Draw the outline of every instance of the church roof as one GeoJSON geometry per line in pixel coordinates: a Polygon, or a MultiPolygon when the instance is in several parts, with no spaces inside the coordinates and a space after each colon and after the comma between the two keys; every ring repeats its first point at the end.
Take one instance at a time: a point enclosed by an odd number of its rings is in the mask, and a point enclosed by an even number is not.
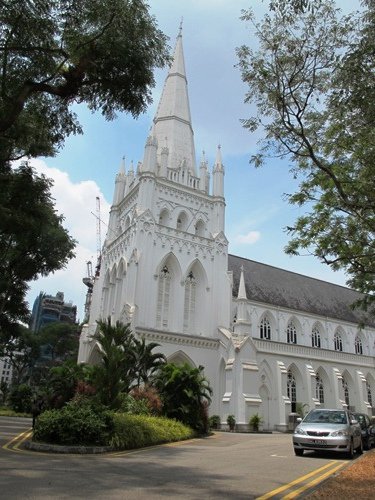
{"type": "Polygon", "coordinates": [[[233,274],[233,297],[237,297],[239,287],[242,265],[243,269],[247,298],[249,300],[292,309],[325,317],[351,322],[357,324],[361,322],[374,327],[375,319],[359,309],[352,309],[352,304],[364,296],[360,293],[351,289],[313,278],[229,254],[228,265],[229,269],[233,274]]]}

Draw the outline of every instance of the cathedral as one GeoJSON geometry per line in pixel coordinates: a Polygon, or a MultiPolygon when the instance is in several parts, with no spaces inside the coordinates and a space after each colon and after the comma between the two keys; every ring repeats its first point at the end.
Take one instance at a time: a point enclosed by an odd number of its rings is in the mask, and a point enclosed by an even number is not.
{"type": "Polygon", "coordinates": [[[293,413],[321,407],[347,408],[373,415],[375,407],[375,320],[351,306],[361,295],[350,289],[229,254],[225,228],[224,166],[219,146],[213,168],[209,168],[204,156],[197,166],[181,34],[181,29],[176,42],[173,59],[145,147],[143,160],[126,170],[124,160],[116,177],[108,229],[102,253],[100,269],[94,278],[89,313],[80,337],[79,362],[96,363],[98,350],[91,336],[95,333],[97,319],[110,317],[113,322],[129,323],[136,336],[159,344],[158,350],[171,362],[202,366],[213,390],[210,415],[219,415],[224,424],[228,415],[234,415],[238,426],[246,428],[252,414],[261,416],[263,430],[288,431],[293,413]]]}

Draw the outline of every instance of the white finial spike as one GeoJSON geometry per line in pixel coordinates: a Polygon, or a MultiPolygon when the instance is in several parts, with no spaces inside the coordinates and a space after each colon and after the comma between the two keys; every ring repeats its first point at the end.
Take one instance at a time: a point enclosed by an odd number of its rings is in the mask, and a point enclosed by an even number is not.
{"type": "Polygon", "coordinates": [[[182,36],[182,29],[183,21],[183,17],[181,17],[181,21],[180,23],[178,36],[182,36]]]}
{"type": "Polygon", "coordinates": [[[122,158],[120,165],[119,173],[121,174],[125,174],[125,154],[122,158]]]}
{"type": "Polygon", "coordinates": [[[240,280],[238,294],[238,299],[247,299],[245,284],[244,275],[244,269],[242,264],[241,269],[240,280]]]}

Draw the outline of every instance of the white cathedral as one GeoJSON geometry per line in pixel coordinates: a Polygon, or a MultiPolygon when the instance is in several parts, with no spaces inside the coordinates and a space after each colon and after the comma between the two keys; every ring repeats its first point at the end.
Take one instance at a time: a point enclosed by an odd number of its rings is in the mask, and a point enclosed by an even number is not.
{"type": "Polygon", "coordinates": [[[97,359],[97,347],[91,337],[95,332],[97,319],[111,317],[112,322],[129,323],[136,336],[161,344],[157,350],[164,353],[170,362],[201,366],[214,391],[209,413],[219,415],[224,424],[228,415],[233,414],[239,427],[247,425],[251,416],[256,413],[261,416],[264,430],[288,431],[291,413],[301,408],[310,409],[320,407],[347,408],[373,415],[375,403],[375,321],[349,306],[361,296],[353,290],[229,254],[225,233],[224,167],[219,147],[211,175],[204,156],[197,170],[182,43],[181,30],[177,38],[173,60],[145,148],[143,161],[139,162],[135,172],[132,167],[126,173],[124,161],[116,178],[108,231],[102,253],[100,272],[94,280],[89,318],[82,330],[78,362],[94,363],[97,359]]]}

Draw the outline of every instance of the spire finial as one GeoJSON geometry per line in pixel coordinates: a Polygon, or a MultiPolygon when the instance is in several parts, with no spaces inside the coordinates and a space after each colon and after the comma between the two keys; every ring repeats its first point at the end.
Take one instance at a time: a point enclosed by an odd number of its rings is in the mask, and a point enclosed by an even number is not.
{"type": "Polygon", "coordinates": [[[182,29],[183,21],[183,17],[181,17],[181,19],[179,27],[178,37],[182,36],[182,29]]]}

